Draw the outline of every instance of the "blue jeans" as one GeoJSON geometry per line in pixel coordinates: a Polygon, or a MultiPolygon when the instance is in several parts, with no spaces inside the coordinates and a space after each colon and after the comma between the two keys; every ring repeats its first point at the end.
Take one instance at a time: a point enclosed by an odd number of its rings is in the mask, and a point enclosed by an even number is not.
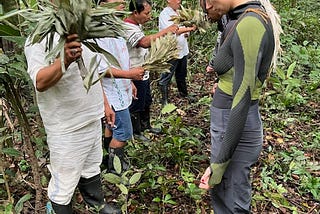
{"type": "MultiPolygon", "coordinates": [[[[210,190],[213,209],[215,214],[250,213],[251,205],[251,186],[250,175],[251,167],[258,159],[262,148],[263,136],[263,129],[259,111],[258,104],[250,106],[245,126],[240,140],[229,164],[224,174],[221,183],[210,190]]],[[[211,137],[211,156],[215,157],[217,152],[222,142],[229,118],[230,109],[220,109],[211,105],[210,114],[211,112],[211,125],[210,129],[211,137]]]]}
{"type": "Polygon", "coordinates": [[[129,110],[128,108],[123,110],[117,111],[115,111],[115,126],[113,127],[111,127],[108,126],[106,127],[112,131],[112,138],[113,138],[119,141],[124,142],[128,140],[132,139],[133,131],[129,110]]]}

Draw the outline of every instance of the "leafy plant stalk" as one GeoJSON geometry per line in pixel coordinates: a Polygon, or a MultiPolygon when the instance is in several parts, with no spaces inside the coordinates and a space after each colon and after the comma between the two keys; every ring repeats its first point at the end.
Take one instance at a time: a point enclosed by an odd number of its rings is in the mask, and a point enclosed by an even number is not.
{"type": "Polygon", "coordinates": [[[149,71],[162,72],[169,72],[171,65],[169,62],[170,60],[177,59],[179,55],[177,45],[177,41],[176,37],[172,34],[167,34],[166,36],[160,37],[155,40],[151,42],[151,47],[145,61],[142,66],[145,70],[149,71]]]}
{"type": "Polygon", "coordinates": [[[38,163],[32,144],[32,140],[33,138],[30,126],[26,115],[24,111],[20,101],[19,96],[15,88],[11,78],[8,73],[2,72],[0,74],[0,83],[3,83],[5,88],[7,100],[10,102],[15,112],[22,130],[24,136],[26,148],[27,153],[30,158],[30,164],[32,169],[35,189],[36,193],[35,204],[35,213],[39,213],[41,206],[42,190],[40,170],[38,163]]]}
{"type": "Polygon", "coordinates": [[[192,10],[193,9],[186,8],[181,5],[181,9],[178,10],[178,15],[172,15],[170,21],[172,21],[176,24],[181,25],[187,27],[197,26],[197,30],[202,33],[205,33],[207,28],[209,28],[209,24],[205,18],[206,16],[200,11],[196,9],[192,10]]]}
{"type": "MultiPolygon", "coordinates": [[[[36,24],[32,32],[29,37],[28,41],[30,45],[37,43],[41,43],[45,38],[45,45],[48,52],[46,59],[49,63],[59,56],[62,64],[64,64],[64,43],[65,45],[67,35],[76,34],[79,36],[79,41],[86,45],[85,41],[94,41],[96,38],[124,36],[124,26],[123,21],[119,18],[119,14],[128,14],[128,12],[120,11],[116,11],[114,8],[114,4],[104,4],[100,6],[93,6],[92,0],[56,0],[52,1],[46,0],[39,0],[39,9],[28,9],[9,13],[4,17],[0,17],[0,22],[5,20],[10,17],[18,14],[22,16],[26,19],[25,25],[36,24]],[[54,47],[53,42],[58,38],[58,44],[54,47]]],[[[81,76],[84,81],[84,87],[89,90],[93,82],[87,80],[92,80],[93,72],[88,71],[84,64],[82,57],[81,56],[77,62],[81,76]]],[[[112,55],[103,53],[108,60],[113,61],[118,65],[117,61],[112,55]]],[[[91,45],[87,47],[92,51],[101,53],[99,48],[98,50],[91,45]]],[[[63,74],[66,70],[64,66],[61,67],[63,74]]]]}

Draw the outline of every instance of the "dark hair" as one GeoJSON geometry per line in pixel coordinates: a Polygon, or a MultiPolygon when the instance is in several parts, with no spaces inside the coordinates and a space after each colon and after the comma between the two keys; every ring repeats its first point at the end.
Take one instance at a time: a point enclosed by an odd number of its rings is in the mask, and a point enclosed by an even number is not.
{"type": "Polygon", "coordinates": [[[131,0],[129,4],[129,11],[133,12],[136,11],[139,13],[142,12],[145,8],[145,3],[149,4],[151,7],[151,1],[147,0],[131,0]]]}

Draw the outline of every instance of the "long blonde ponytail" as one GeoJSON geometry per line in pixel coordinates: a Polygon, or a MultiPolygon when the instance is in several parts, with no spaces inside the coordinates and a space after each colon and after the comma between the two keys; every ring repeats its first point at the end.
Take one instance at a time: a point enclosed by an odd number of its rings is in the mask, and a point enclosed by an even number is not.
{"type": "Polygon", "coordinates": [[[272,69],[273,71],[276,67],[278,58],[278,54],[282,52],[280,41],[280,34],[284,33],[283,32],[281,25],[281,22],[279,14],[277,12],[269,0],[257,0],[262,4],[266,11],[266,12],[268,15],[272,24],[274,37],[275,45],[275,47],[272,62],[272,69]]]}

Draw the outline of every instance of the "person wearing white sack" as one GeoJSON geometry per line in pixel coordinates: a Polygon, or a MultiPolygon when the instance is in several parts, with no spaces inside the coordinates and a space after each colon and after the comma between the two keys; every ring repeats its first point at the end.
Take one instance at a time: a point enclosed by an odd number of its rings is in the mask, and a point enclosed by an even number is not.
{"type": "Polygon", "coordinates": [[[272,67],[276,65],[277,54],[280,49],[279,36],[281,32],[280,20],[279,16],[273,8],[269,0],[252,1],[244,0],[200,0],[200,4],[210,20],[214,22],[219,21],[225,13],[229,20],[221,36],[220,46],[212,66],[219,78],[218,86],[215,91],[210,109],[211,118],[210,123],[211,145],[210,167],[207,168],[201,179],[200,188],[210,190],[214,214],[250,213],[251,207],[251,187],[250,174],[251,166],[257,161],[262,148],[263,136],[263,129],[258,104],[263,85],[272,67]]]}
{"type": "MultiPolygon", "coordinates": [[[[25,47],[25,54],[27,61],[28,69],[27,71],[30,76],[36,90],[36,94],[37,102],[47,136],[47,142],[50,153],[50,164],[47,166],[51,173],[51,177],[48,188],[48,196],[51,202],[53,210],[57,214],[73,214],[71,199],[77,186],[85,202],[92,207],[99,207],[101,213],[121,213],[121,210],[105,202],[100,175],[100,166],[102,159],[102,148],[101,119],[104,115],[109,118],[109,122],[112,126],[114,122],[114,115],[107,102],[104,103],[104,95],[100,84],[92,85],[88,93],[84,86],[76,60],[82,57],[85,65],[88,68],[95,54],[78,41],[78,35],[74,34],[68,36],[64,48],[64,64],[61,64],[60,57],[53,59],[49,62],[45,59],[48,54],[45,42],[46,39],[39,43],[31,44],[29,38],[26,42],[25,47]],[[62,66],[65,66],[65,73],[63,73],[62,66]]],[[[57,44],[59,38],[56,35],[53,45],[57,44]]],[[[99,75],[95,74],[93,78],[97,79],[99,75]]]]}
{"type": "MultiPolygon", "coordinates": [[[[171,83],[172,77],[175,76],[178,91],[180,96],[188,99],[190,103],[196,99],[188,95],[187,82],[186,83],[187,71],[187,63],[189,51],[188,42],[187,38],[189,37],[190,32],[195,31],[197,26],[187,27],[183,26],[179,26],[178,30],[175,33],[178,43],[179,54],[178,59],[171,60],[170,63],[171,65],[170,72],[161,73],[160,79],[158,83],[161,94],[161,103],[164,107],[164,105],[168,104],[169,94],[169,87],[171,83]]],[[[171,16],[178,16],[178,11],[181,5],[181,0],[167,0],[167,5],[161,12],[159,16],[159,31],[160,31],[175,23],[171,20],[170,22],[171,16]]]]}

